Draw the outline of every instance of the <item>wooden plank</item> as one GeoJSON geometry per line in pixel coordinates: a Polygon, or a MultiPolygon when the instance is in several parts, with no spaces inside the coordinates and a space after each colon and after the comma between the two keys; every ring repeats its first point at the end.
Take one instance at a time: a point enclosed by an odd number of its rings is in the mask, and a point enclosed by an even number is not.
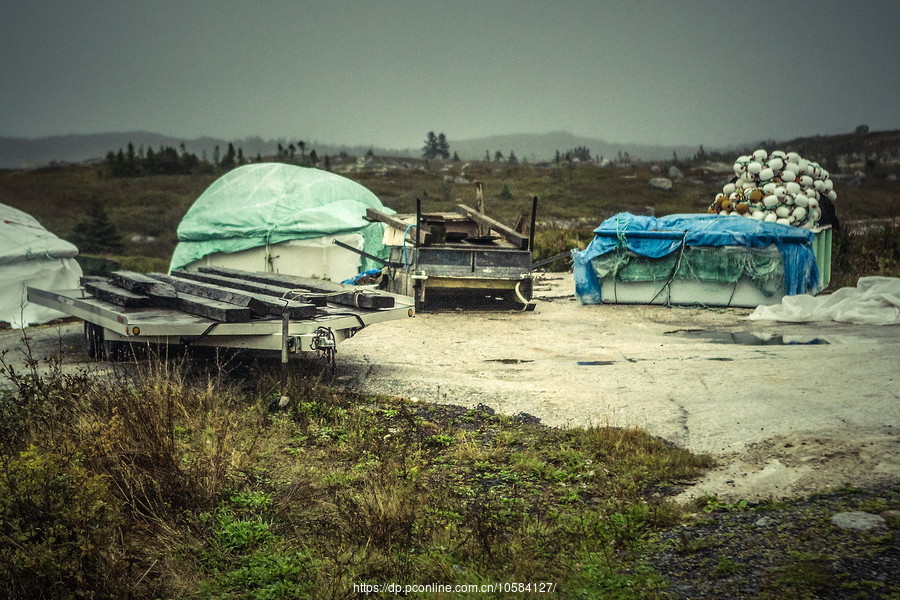
{"type": "MultiPolygon", "coordinates": [[[[371,208],[367,208],[366,213],[366,217],[368,220],[381,222],[401,231],[406,232],[411,225],[406,223],[392,215],[385,214],[371,208]]],[[[418,244],[425,244],[429,243],[431,238],[431,233],[427,225],[420,224],[418,235],[418,244]]]]}
{"type": "Polygon", "coordinates": [[[291,290],[283,286],[275,286],[248,280],[209,273],[190,271],[174,271],[172,274],[184,279],[211,284],[270,297],[282,303],[286,297],[294,301],[305,304],[311,304],[316,307],[323,307],[327,305],[327,297],[323,294],[310,292],[302,293],[291,293],[291,290]]]}
{"type": "Polygon", "coordinates": [[[289,290],[297,290],[301,293],[308,292],[325,294],[329,302],[357,308],[373,309],[390,308],[394,307],[395,303],[394,297],[369,290],[361,290],[353,286],[322,280],[275,273],[247,272],[215,267],[201,267],[200,272],[230,277],[241,278],[271,286],[282,286],[289,290]]]}
{"type": "Polygon", "coordinates": [[[478,223],[499,233],[519,249],[524,250],[528,250],[528,238],[519,234],[510,228],[464,204],[457,205],[459,212],[470,218],[478,223]]]}
{"type": "Polygon", "coordinates": [[[127,308],[142,308],[151,307],[155,305],[154,299],[146,295],[134,293],[114,285],[104,280],[90,279],[92,280],[82,279],[82,285],[86,292],[95,298],[115,305],[127,308]]]}
{"type": "MultiPolygon", "coordinates": [[[[126,308],[165,308],[177,310],[190,314],[223,322],[246,322],[253,318],[253,313],[248,308],[188,294],[177,293],[176,297],[147,295],[134,292],[109,282],[85,281],[83,289],[96,298],[126,308]]],[[[147,289],[153,289],[152,285],[147,289]]]]}
{"type": "Polygon", "coordinates": [[[114,271],[111,278],[111,282],[115,285],[137,294],[143,294],[154,297],[174,299],[177,298],[177,293],[172,286],[148,275],[131,271],[114,271]]]}
{"type": "Polygon", "coordinates": [[[315,318],[318,308],[312,303],[303,303],[291,300],[284,300],[261,294],[229,288],[214,284],[196,281],[168,275],[153,274],[151,276],[169,284],[180,294],[185,293],[249,308],[255,314],[261,316],[282,316],[286,313],[290,319],[302,319],[315,318]]]}
{"type": "Polygon", "coordinates": [[[194,315],[226,323],[246,322],[251,320],[254,316],[251,309],[224,302],[183,293],[178,293],[177,308],[183,312],[194,315]]]}

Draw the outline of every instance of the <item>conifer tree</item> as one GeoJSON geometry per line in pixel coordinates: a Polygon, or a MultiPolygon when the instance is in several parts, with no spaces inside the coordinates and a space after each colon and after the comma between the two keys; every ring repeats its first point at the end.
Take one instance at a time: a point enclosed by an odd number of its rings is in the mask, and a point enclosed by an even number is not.
{"type": "Polygon", "coordinates": [[[444,133],[442,131],[437,138],[437,144],[436,146],[437,154],[444,159],[450,159],[450,149],[449,144],[444,133]]]}
{"type": "Polygon", "coordinates": [[[110,220],[102,204],[95,198],[90,201],[85,215],[73,228],[70,239],[81,253],[94,254],[118,254],[124,250],[124,240],[118,229],[110,220]]]}
{"type": "Polygon", "coordinates": [[[423,147],[423,157],[430,160],[436,158],[440,153],[438,138],[433,131],[429,131],[426,137],[425,144],[423,147]]]}

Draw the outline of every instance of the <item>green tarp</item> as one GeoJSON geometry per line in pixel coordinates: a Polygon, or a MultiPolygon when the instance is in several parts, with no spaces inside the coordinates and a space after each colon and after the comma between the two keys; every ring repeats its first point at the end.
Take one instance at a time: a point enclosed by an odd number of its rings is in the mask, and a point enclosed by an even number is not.
{"type": "Polygon", "coordinates": [[[669,280],[695,281],[733,284],[745,277],[767,297],[783,292],[784,264],[779,250],[774,245],[763,248],[723,247],[686,247],[683,253],[676,252],[659,258],[650,258],[638,255],[623,248],[592,258],[591,265],[599,280],[610,275],[620,282],[663,282],[669,280]]]}
{"type": "MultiPolygon", "coordinates": [[[[195,202],[187,212],[177,229],[178,243],[171,261],[170,270],[181,268],[208,255],[219,252],[231,253],[291,240],[316,238],[335,234],[358,233],[365,239],[363,251],[387,259],[387,251],[382,242],[384,225],[365,220],[366,208],[372,208],[391,215],[394,211],[387,209],[373,193],[358,183],[326,171],[278,163],[258,163],[236,168],[215,181],[195,202]]],[[[381,267],[368,259],[363,259],[362,270],[381,267]]]]}

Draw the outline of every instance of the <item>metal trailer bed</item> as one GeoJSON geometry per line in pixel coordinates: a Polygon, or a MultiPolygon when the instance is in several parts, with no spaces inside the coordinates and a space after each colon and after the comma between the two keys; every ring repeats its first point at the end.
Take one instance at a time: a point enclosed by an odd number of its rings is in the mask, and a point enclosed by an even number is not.
{"type": "Polygon", "coordinates": [[[222,348],[280,352],[282,361],[311,352],[333,359],[337,344],[351,337],[364,328],[377,323],[411,317],[416,313],[413,298],[361,287],[267,273],[252,273],[226,269],[202,268],[198,273],[177,272],[170,275],[152,274],[146,277],[127,272],[116,272],[112,276],[145,283],[143,293],[123,289],[108,291],[111,284],[84,279],[81,288],[70,290],[48,290],[32,287],[27,288],[27,300],[84,320],[86,348],[90,357],[116,359],[126,349],[136,345],[222,348]],[[279,314],[259,314],[265,310],[252,311],[255,306],[292,305],[296,311],[279,314]],[[169,290],[173,285],[187,293],[169,290]],[[149,279],[154,279],[163,285],[155,286],[149,279]],[[228,297],[228,302],[215,298],[228,297]]]}

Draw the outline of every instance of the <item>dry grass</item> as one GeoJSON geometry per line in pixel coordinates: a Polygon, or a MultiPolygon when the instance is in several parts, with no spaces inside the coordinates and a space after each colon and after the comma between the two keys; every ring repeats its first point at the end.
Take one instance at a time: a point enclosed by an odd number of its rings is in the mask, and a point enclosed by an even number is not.
{"type": "MultiPolygon", "coordinates": [[[[549,166],[511,165],[474,161],[466,163],[426,163],[420,160],[389,159],[383,165],[343,174],[372,190],[385,205],[401,213],[414,213],[417,199],[422,201],[423,211],[454,212],[458,203],[474,204],[474,181],[484,181],[486,210],[491,216],[511,226],[530,213],[533,195],[539,197],[536,258],[545,258],[582,245],[591,238],[589,232],[608,217],[622,210],[638,214],[704,213],[728,176],[709,172],[682,163],[683,179],[675,181],[672,191],[651,190],[646,181],[657,175],[648,164],[613,167],[562,164],[549,166]]],[[[175,176],[111,179],[97,166],[60,166],[28,171],[0,172],[0,200],[34,215],[48,229],[66,239],[91,199],[99,199],[125,239],[124,256],[112,257],[133,270],[165,270],[177,241],[175,233],[178,223],[192,203],[215,179],[214,175],[175,176]]],[[[846,222],[897,216],[898,182],[874,176],[855,187],[840,179],[836,183],[839,217],[846,222]]],[[[870,272],[856,272],[854,279],[870,272]]],[[[849,253],[844,262],[853,261],[849,253]]]]}
{"type": "MultiPolygon", "coordinates": [[[[10,386],[3,394],[0,482],[20,482],[4,491],[14,499],[19,488],[50,470],[73,486],[93,490],[90,495],[60,495],[40,514],[0,501],[5,519],[17,522],[26,517],[35,523],[18,555],[0,541],[0,569],[15,581],[35,584],[4,589],[13,598],[88,592],[86,584],[104,580],[101,597],[243,597],[260,589],[273,596],[351,597],[354,584],[377,581],[420,582],[514,581],[532,577],[571,585],[605,585],[578,567],[581,556],[612,545],[624,549],[644,538],[644,531],[679,518],[662,498],[649,502],[644,496],[652,486],[697,475],[709,462],[640,432],[607,428],[556,430],[480,409],[410,403],[399,399],[359,396],[304,379],[291,390],[293,401],[285,413],[269,411],[275,379],[267,368],[235,371],[211,365],[190,376],[187,364],[152,361],[124,365],[113,379],[86,374],[67,375],[57,368],[41,376],[35,362],[20,372],[7,362],[3,369],[10,386]],[[42,533],[51,524],[79,532],[87,510],[95,515],[91,530],[108,548],[92,562],[74,562],[42,533]],[[16,562],[15,558],[47,551],[54,548],[56,560],[16,562]],[[71,573],[79,569],[84,578],[62,577],[52,566],[64,558],[71,573]],[[97,514],[98,503],[109,508],[97,514]]],[[[605,553],[603,573],[627,570],[623,555],[605,553]]],[[[629,579],[643,593],[656,586],[642,575],[629,579]]]]}

